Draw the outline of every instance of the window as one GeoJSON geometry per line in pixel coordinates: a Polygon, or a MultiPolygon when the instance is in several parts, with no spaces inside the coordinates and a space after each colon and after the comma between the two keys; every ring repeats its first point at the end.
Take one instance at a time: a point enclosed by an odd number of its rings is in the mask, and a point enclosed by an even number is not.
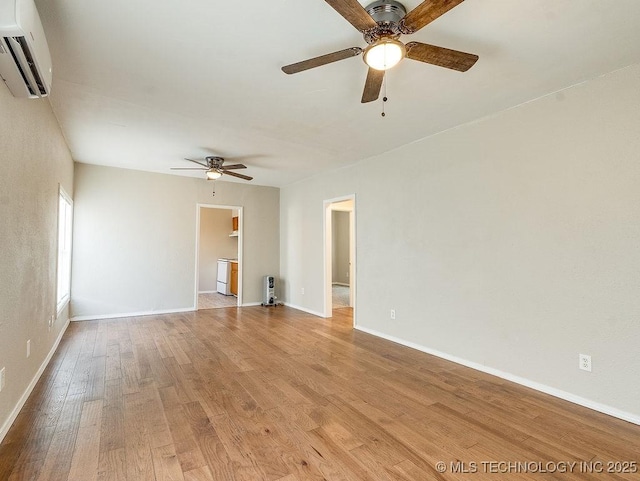
{"type": "Polygon", "coordinates": [[[59,193],[58,226],[58,251],[57,274],[57,309],[58,315],[70,299],[71,256],[72,224],[72,202],[70,198],[60,186],[59,193]]]}

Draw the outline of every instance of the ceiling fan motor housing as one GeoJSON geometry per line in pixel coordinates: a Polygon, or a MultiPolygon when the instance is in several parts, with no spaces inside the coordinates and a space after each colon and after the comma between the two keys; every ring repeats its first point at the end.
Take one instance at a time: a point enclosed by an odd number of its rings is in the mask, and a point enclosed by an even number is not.
{"type": "Polygon", "coordinates": [[[379,26],[364,32],[365,41],[370,44],[374,43],[382,37],[398,37],[401,33],[399,23],[405,16],[407,12],[405,6],[394,0],[377,0],[364,8],[379,26]]]}
{"type": "Polygon", "coordinates": [[[378,0],[368,5],[365,9],[377,23],[397,23],[407,14],[405,7],[399,2],[392,0],[378,0]]]}
{"type": "Polygon", "coordinates": [[[215,169],[219,169],[222,165],[225,159],[219,156],[206,156],[205,159],[210,168],[215,169]]]}

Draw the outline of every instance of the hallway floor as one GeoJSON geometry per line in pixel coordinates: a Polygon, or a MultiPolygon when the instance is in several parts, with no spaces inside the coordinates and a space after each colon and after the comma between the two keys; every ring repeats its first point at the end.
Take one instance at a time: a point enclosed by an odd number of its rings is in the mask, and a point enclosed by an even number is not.
{"type": "Polygon", "coordinates": [[[215,292],[217,293],[203,293],[198,295],[198,310],[206,309],[210,309],[232,307],[237,307],[237,297],[233,296],[226,296],[222,294],[215,292]]]}

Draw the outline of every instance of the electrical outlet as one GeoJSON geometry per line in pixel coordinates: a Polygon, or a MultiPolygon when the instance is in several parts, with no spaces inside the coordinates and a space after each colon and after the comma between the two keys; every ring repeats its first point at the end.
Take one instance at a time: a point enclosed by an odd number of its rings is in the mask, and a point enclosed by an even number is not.
{"type": "Polygon", "coordinates": [[[303,288],[305,287],[301,288],[301,294],[304,295],[305,293],[305,288],[303,288]]]}
{"type": "Polygon", "coordinates": [[[591,356],[589,355],[583,354],[579,354],[579,368],[586,371],[591,372],[592,370],[592,363],[591,356]]]}
{"type": "Polygon", "coordinates": [[[0,371],[0,392],[4,389],[5,385],[5,368],[3,367],[0,371]]]}
{"type": "Polygon", "coordinates": [[[27,358],[29,358],[31,353],[31,340],[27,340],[27,349],[26,354],[27,358]]]}
{"type": "Polygon", "coordinates": [[[395,320],[396,318],[396,313],[395,309],[391,309],[390,312],[390,318],[391,320],[395,320]]]}

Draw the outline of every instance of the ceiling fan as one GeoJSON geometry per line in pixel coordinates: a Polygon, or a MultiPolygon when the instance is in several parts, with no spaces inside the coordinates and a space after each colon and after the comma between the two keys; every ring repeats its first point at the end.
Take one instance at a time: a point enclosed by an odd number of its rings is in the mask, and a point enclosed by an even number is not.
{"type": "Polygon", "coordinates": [[[363,60],[369,67],[361,103],[375,101],[379,96],[385,71],[399,63],[404,57],[457,71],[465,72],[475,64],[479,57],[476,55],[418,42],[410,42],[405,45],[398,39],[402,35],[413,34],[458,5],[465,0],[426,0],[408,13],[402,4],[394,0],[378,0],[364,7],[356,0],[324,0],[334,9],[363,34],[364,39],[368,45],[365,49],[358,47],[349,48],[281,67],[284,73],[292,74],[363,54],[363,60]]]}
{"type": "Polygon", "coordinates": [[[201,166],[200,168],[171,168],[171,170],[202,170],[206,171],[206,180],[215,180],[219,178],[223,175],[228,175],[250,181],[254,179],[252,177],[235,172],[233,170],[248,168],[243,164],[235,164],[224,166],[223,164],[225,160],[223,157],[217,156],[206,156],[203,162],[187,158],[183,159],[201,166]]]}

